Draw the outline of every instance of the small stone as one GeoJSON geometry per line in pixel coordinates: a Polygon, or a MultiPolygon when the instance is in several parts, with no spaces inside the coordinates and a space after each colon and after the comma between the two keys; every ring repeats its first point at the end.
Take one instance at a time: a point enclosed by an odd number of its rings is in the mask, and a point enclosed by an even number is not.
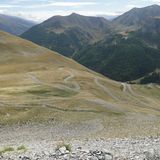
{"type": "Polygon", "coordinates": [[[31,160],[29,157],[25,156],[21,159],[24,160],[31,160]]]}
{"type": "Polygon", "coordinates": [[[63,154],[65,154],[67,150],[65,146],[64,146],[60,148],[59,147],[59,151],[63,154]]]}
{"type": "Polygon", "coordinates": [[[49,155],[50,154],[46,151],[43,151],[44,156],[45,155],[49,155]]]}
{"type": "Polygon", "coordinates": [[[80,150],[83,148],[81,147],[76,148],[79,150],[80,150]]]}
{"type": "Polygon", "coordinates": [[[110,153],[105,153],[104,158],[105,156],[105,160],[113,160],[113,155],[110,153]]]}

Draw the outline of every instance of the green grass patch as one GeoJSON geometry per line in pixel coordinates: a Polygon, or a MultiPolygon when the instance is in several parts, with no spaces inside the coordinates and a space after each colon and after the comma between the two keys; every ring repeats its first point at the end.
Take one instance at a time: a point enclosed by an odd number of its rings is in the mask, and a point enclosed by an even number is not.
{"type": "Polygon", "coordinates": [[[14,148],[9,146],[10,147],[6,147],[0,150],[0,155],[1,155],[7,152],[13,152],[15,149],[14,148]]]}
{"type": "Polygon", "coordinates": [[[46,96],[50,97],[48,96],[63,97],[68,97],[73,96],[78,93],[71,90],[68,90],[56,88],[42,87],[35,87],[37,88],[33,88],[29,90],[27,90],[27,93],[37,96],[46,96]]]}
{"type": "Polygon", "coordinates": [[[37,90],[30,90],[26,91],[30,94],[39,95],[44,95],[50,93],[52,91],[41,89],[37,90]]]}
{"type": "Polygon", "coordinates": [[[124,90],[124,86],[122,84],[120,87],[121,92],[122,91],[124,90]]]}
{"type": "Polygon", "coordinates": [[[27,149],[24,145],[20,145],[22,146],[17,147],[17,151],[21,151],[26,152],[27,150],[27,149]]]}

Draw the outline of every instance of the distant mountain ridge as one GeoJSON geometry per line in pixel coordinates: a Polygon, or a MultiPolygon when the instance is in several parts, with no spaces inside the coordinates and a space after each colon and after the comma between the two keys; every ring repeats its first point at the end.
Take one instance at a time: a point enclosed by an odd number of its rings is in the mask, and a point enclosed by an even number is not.
{"type": "Polygon", "coordinates": [[[137,29],[137,28],[141,27],[147,23],[145,22],[149,20],[147,19],[156,18],[154,17],[159,17],[160,15],[160,6],[158,5],[153,5],[151,6],[150,6],[142,8],[134,8],[127,12],[119,16],[113,20],[113,23],[117,25],[122,25],[126,27],[133,27],[137,29]]]}
{"type": "Polygon", "coordinates": [[[17,17],[7,15],[1,14],[0,15],[0,30],[2,30],[15,35],[19,35],[23,33],[36,24],[34,23],[36,22],[34,22],[27,20],[17,17]]]}
{"type": "Polygon", "coordinates": [[[68,16],[56,16],[52,17],[49,19],[38,25],[33,27],[23,34],[22,35],[21,37],[29,40],[43,46],[61,53],[62,54],[71,57],[73,53],[74,53],[79,50],[83,47],[94,43],[103,38],[105,33],[110,31],[110,22],[105,19],[106,18],[96,17],[90,17],[82,16],[74,13],[68,16]]]}

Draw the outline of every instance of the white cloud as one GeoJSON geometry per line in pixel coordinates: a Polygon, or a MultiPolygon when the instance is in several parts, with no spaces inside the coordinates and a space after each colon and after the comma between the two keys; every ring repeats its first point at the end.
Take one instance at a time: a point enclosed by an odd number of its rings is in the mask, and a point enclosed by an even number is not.
{"type": "Polygon", "coordinates": [[[5,10],[0,9],[0,13],[3,14],[5,10]]]}
{"type": "Polygon", "coordinates": [[[63,6],[61,7],[67,6],[71,6],[69,7],[75,6],[79,6],[90,5],[94,5],[98,3],[92,2],[55,2],[48,5],[57,6],[63,6]]]}
{"type": "Polygon", "coordinates": [[[141,0],[144,2],[153,3],[151,4],[156,4],[160,5],[160,0],[141,0]]]}
{"type": "Polygon", "coordinates": [[[18,7],[20,6],[12,5],[0,5],[0,8],[13,8],[18,7]]]}
{"type": "Polygon", "coordinates": [[[160,0],[149,0],[152,2],[156,3],[160,3],[160,0]]]}
{"type": "Polygon", "coordinates": [[[130,4],[126,5],[126,7],[127,9],[131,9],[136,7],[140,7],[137,5],[133,4],[130,4]]]}
{"type": "Polygon", "coordinates": [[[121,14],[135,7],[142,7],[153,4],[160,4],[160,0],[110,0],[59,0],[0,0],[0,12],[5,14],[17,16],[28,19],[36,21],[42,21],[47,19],[55,15],[68,15],[72,13],[73,12],[75,12],[82,15],[92,16],[101,15],[112,16],[116,16],[121,14]]]}
{"type": "Polygon", "coordinates": [[[23,7],[32,8],[39,8],[50,7],[54,6],[52,7],[76,7],[80,6],[95,5],[99,3],[93,2],[51,2],[53,3],[42,4],[29,6],[25,6],[23,7]]]}
{"type": "Polygon", "coordinates": [[[78,13],[82,15],[92,16],[101,15],[114,16],[116,16],[120,14],[116,12],[112,12],[98,11],[79,11],[78,13]]]}
{"type": "MultiPolygon", "coordinates": [[[[13,4],[18,4],[26,2],[28,2],[32,3],[34,1],[32,0],[12,0],[8,3],[13,4]]],[[[42,1],[45,2],[47,0],[38,0],[39,2],[38,3],[42,1]]]]}
{"type": "MultiPolygon", "coordinates": [[[[64,16],[69,15],[73,12],[71,11],[67,11],[67,12],[63,10],[57,10],[52,12],[50,11],[51,12],[41,11],[30,11],[29,13],[24,11],[15,12],[11,11],[6,10],[8,11],[3,11],[3,14],[12,15],[12,16],[16,16],[30,20],[37,21],[37,22],[41,22],[51,17],[56,15],[60,15],[64,16]]],[[[109,16],[116,16],[120,14],[116,12],[111,12],[95,11],[77,11],[76,13],[81,15],[90,16],[98,16],[102,15],[109,16]]]]}

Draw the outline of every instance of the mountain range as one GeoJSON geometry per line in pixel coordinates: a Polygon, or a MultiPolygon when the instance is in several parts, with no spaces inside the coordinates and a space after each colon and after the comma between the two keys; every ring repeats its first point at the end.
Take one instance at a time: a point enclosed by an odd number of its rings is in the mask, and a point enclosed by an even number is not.
{"type": "Polygon", "coordinates": [[[160,6],[158,5],[151,5],[153,6],[149,6],[142,8],[134,8],[127,12],[119,16],[112,21],[115,25],[121,25],[122,29],[126,29],[126,27],[128,27],[134,30],[138,29],[145,25],[146,23],[147,22],[151,20],[152,18],[159,17],[160,15],[160,6]]]}
{"type": "Polygon", "coordinates": [[[22,33],[21,37],[48,48],[61,54],[74,59],[85,66],[113,79],[119,81],[134,81],[139,78],[144,77],[153,72],[160,67],[160,6],[156,5],[152,5],[144,8],[134,8],[127,12],[110,21],[100,17],[92,17],[82,16],[75,13],[68,16],[54,16],[38,25],[34,25],[34,23],[15,17],[3,15],[0,16],[0,29],[4,30],[10,33],[18,35],[22,33]]]}
{"type": "Polygon", "coordinates": [[[94,70],[98,72],[115,80],[122,81],[131,81],[137,79],[146,75],[152,72],[160,67],[160,6],[156,5],[146,7],[142,8],[135,8],[112,20],[113,21],[108,21],[103,18],[82,16],[74,13],[68,16],[55,16],[49,19],[44,22],[33,27],[21,35],[21,37],[27,39],[52,50],[54,50],[65,56],[70,57],[89,68],[94,70]]]}
{"type": "Polygon", "coordinates": [[[2,14],[0,14],[0,30],[3,30],[12,34],[16,35],[20,35],[36,24],[36,23],[31,21],[16,17],[2,14]]]}

